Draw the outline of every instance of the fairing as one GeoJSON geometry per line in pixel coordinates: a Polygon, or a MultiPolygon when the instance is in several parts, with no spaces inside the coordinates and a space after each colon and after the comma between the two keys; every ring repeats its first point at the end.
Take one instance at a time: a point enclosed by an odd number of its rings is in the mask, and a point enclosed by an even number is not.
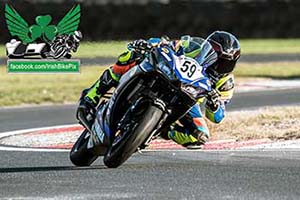
{"type": "Polygon", "coordinates": [[[99,124],[94,126],[102,129],[98,133],[98,135],[102,136],[104,132],[109,138],[113,139],[112,133],[117,132],[118,123],[124,114],[128,109],[136,100],[136,96],[147,96],[146,98],[154,99],[159,97],[162,101],[166,103],[166,110],[170,104],[176,105],[173,111],[172,118],[168,121],[171,122],[179,118],[185,114],[196,102],[196,99],[191,96],[186,90],[183,90],[182,86],[190,86],[199,89],[199,92],[210,91],[210,83],[203,73],[207,62],[207,60],[203,57],[210,58],[210,49],[204,41],[202,44],[203,50],[197,57],[197,61],[191,58],[179,57],[175,55],[174,51],[166,45],[157,47],[155,54],[154,52],[140,64],[134,67],[122,76],[118,85],[108,103],[98,110],[96,123],[99,124]],[[196,69],[193,74],[185,73],[182,69],[183,63],[189,61],[196,69]]]}

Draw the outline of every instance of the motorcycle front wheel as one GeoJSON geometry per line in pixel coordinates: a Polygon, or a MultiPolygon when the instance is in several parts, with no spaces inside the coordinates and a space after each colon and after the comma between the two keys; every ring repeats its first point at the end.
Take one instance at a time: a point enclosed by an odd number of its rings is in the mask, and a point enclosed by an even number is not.
{"type": "Polygon", "coordinates": [[[132,120],[127,120],[128,124],[123,124],[122,128],[123,127],[128,127],[124,129],[116,131],[117,135],[114,140],[111,147],[108,150],[104,157],[104,163],[107,167],[111,168],[115,168],[119,166],[127,160],[137,149],[147,138],[156,127],[158,124],[163,114],[162,110],[153,105],[149,104],[144,108],[142,112],[137,112],[131,113],[132,120]]]}

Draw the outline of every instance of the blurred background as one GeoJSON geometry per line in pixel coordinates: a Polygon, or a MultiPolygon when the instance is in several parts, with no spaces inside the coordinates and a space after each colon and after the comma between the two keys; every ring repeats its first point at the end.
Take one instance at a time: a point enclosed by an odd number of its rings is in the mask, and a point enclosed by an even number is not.
{"type": "MultiPolygon", "coordinates": [[[[33,24],[35,16],[41,14],[50,14],[53,18],[53,24],[56,24],[75,3],[80,3],[82,7],[82,15],[80,27],[84,35],[84,39],[88,41],[103,40],[119,40],[158,36],[165,34],[172,38],[176,38],[184,34],[199,35],[206,36],[214,30],[219,29],[226,30],[232,32],[240,38],[291,38],[300,37],[300,24],[298,20],[300,17],[300,1],[296,0],[80,0],[76,1],[66,0],[28,0],[26,1],[14,0],[12,1],[1,1],[2,12],[1,17],[3,17],[4,4],[9,3],[31,24],[33,24]]],[[[6,31],[5,19],[0,21],[0,27],[2,31],[0,38],[2,42],[7,41],[10,36],[6,31]]]]}

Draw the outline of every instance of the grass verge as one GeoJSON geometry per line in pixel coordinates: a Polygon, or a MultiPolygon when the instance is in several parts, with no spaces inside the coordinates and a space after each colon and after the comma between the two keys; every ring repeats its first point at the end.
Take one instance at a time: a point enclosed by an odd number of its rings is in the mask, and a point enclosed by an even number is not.
{"type": "Polygon", "coordinates": [[[296,39],[245,39],[240,41],[241,45],[242,53],[245,54],[269,54],[288,53],[286,54],[293,53],[300,53],[300,39],[298,38],[296,39]]]}
{"type": "Polygon", "coordinates": [[[254,139],[269,138],[273,140],[284,139],[300,139],[300,106],[286,106],[284,107],[269,107],[256,110],[247,111],[243,111],[227,112],[226,116],[224,120],[221,124],[217,125],[210,123],[208,123],[212,135],[212,139],[230,139],[243,140],[254,139]]]}
{"type": "MultiPolygon", "coordinates": [[[[291,53],[300,53],[300,39],[241,39],[241,44],[242,54],[270,54],[291,53]]],[[[127,45],[128,41],[114,41],[92,42],[88,42],[82,41],[77,53],[73,55],[78,58],[82,58],[105,57],[116,57],[121,53],[126,50],[127,45]]],[[[0,57],[5,57],[5,45],[0,45],[0,57]]]]}
{"type": "MultiPolygon", "coordinates": [[[[58,104],[77,101],[82,89],[89,87],[96,81],[105,68],[92,66],[86,67],[81,67],[81,74],[7,74],[6,67],[2,66],[0,68],[0,79],[1,83],[0,88],[0,106],[4,106],[28,104],[56,103],[58,104]]],[[[277,63],[251,64],[253,65],[245,64],[240,64],[236,69],[235,74],[238,82],[242,82],[251,79],[272,78],[284,79],[293,78],[300,78],[300,62],[298,63],[277,63]]]]}
{"type": "Polygon", "coordinates": [[[76,57],[83,58],[92,58],[101,56],[102,57],[116,57],[122,53],[126,50],[128,41],[109,41],[105,42],[83,42],[80,46],[77,53],[75,55],[76,57]]]}
{"type": "Polygon", "coordinates": [[[300,78],[300,62],[275,62],[273,63],[256,63],[252,64],[244,63],[238,63],[234,73],[235,73],[235,76],[240,78],[247,77],[267,78],[280,79],[291,79],[300,78]]]}
{"type": "MultiPolygon", "coordinates": [[[[245,39],[241,40],[241,44],[242,54],[269,54],[296,53],[300,53],[300,39],[245,39]]],[[[128,41],[108,41],[106,42],[83,42],[81,45],[76,57],[96,57],[100,56],[115,57],[121,53],[126,50],[126,48],[128,41]]]]}
{"type": "MultiPolygon", "coordinates": [[[[245,39],[241,40],[241,44],[242,54],[270,54],[293,53],[300,53],[300,39],[245,39]]],[[[81,45],[76,57],[90,57],[90,58],[102,56],[109,57],[116,57],[121,53],[126,50],[126,48],[128,41],[108,41],[106,42],[83,42],[81,45]]]]}
{"type": "Polygon", "coordinates": [[[75,102],[77,101],[82,90],[92,85],[98,78],[102,72],[106,68],[100,67],[83,67],[80,74],[7,74],[6,69],[3,65],[0,69],[0,106],[20,105],[25,104],[60,103],[75,102]]]}

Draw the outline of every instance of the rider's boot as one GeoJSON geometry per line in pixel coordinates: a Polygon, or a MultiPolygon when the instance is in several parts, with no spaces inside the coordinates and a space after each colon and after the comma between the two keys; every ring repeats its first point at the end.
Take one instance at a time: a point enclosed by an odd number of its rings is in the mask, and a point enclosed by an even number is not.
{"type": "Polygon", "coordinates": [[[80,98],[76,116],[79,121],[85,125],[89,126],[93,123],[95,115],[96,108],[100,100],[101,96],[103,96],[109,90],[117,85],[119,80],[118,76],[114,74],[111,68],[105,70],[97,82],[91,87],[87,89],[83,90],[83,91],[80,98]]]}
{"type": "Polygon", "coordinates": [[[168,139],[170,139],[179,144],[187,148],[188,149],[202,149],[204,144],[208,141],[209,137],[209,133],[207,129],[197,127],[197,128],[192,131],[188,130],[181,126],[177,124],[173,126],[172,126],[167,135],[168,139]]]}
{"type": "Polygon", "coordinates": [[[199,104],[195,104],[189,112],[183,117],[182,117],[179,121],[182,126],[177,125],[172,129],[168,132],[168,137],[177,143],[189,149],[201,149],[208,140],[210,134],[205,120],[202,116],[202,115],[199,104]]]}

